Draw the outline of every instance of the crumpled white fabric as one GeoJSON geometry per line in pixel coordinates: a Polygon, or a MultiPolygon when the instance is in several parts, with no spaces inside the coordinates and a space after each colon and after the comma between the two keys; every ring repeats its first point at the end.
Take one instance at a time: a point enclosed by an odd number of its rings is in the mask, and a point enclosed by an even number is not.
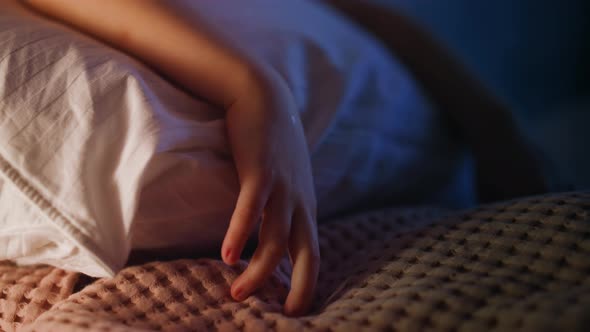
{"type": "MultiPolygon", "coordinates": [[[[183,247],[206,251],[220,246],[237,196],[238,182],[225,136],[223,112],[186,94],[134,60],[102,44],[63,27],[39,19],[0,13],[0,259],[9,259],[21,264],[45,263],[97,277],[110,276],[123,267],[131,249],[183,247]]],[[[472,190],[466,186],[465,155],[460,144],[451,140],[438,111],[432,108],[405,70],[374,40],[338,16],[310,1],[281,1],[280,6],[273,0],[186,2],[214,32],[272,66],[286,79],[298,104],[312,156],[320,216],[327,216],[382,194],[401,202],[461,205],[469,202],[472,190]]]]}

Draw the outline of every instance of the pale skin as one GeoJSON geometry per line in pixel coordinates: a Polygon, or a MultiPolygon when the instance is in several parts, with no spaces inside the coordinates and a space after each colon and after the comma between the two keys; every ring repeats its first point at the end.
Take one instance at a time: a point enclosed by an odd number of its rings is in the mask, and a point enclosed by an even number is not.
{"type": "MultiPolygon", "coordinates": [[[[237,300],[242,300],[262,286],[286,253],[290,256],[293,267],[291,288],[284,306],[286,315],[301,315],[307,313],[313,298],[320,262],[316,224],[316,203],[308,151],[292,97],[284,82],[270,69],[233,49],[211,34],[197,20],[184,17],[181,8],[172,1],[139,0],[23,0],[32,9],[59,20],[96,37],[140,59],[197,96],[204,98],[226,111],[227,132],[241,186],[235,210],[221,248],[221,258],[231,266],[239,260],[245,245],[260,223],[257,248],[247,268],[231,285],[231,296],[237,300]],[[157,37],[151,31],[158,31],[157,37]]],[[[497,200],[542,192],[545,186],[530,154],[522,143],[506,109],[475,80],[427,33],[399,14],[356,0],[327,0],[329,4],[375,35],[407,65],[432,99],[450,118],[472,148],[477,166],[480,196],[485,200],[497,200]],[[453,91],[461,91],[462,98],[453,98],[453,91]]],[[[19,9],[15,0],[0,0],[0,5],[19,9]]]]}
{"type": "Polygon", "coordinates": [[[320,262],[316,223],[316,202],[309,155],[302,127],[291,95],[284,81],[270,69],[244,56],[211,34],[196,20],[183,16],[182,9],[172,1],[134,0],[31,0],[23,2],[30,8],[63,22],[100,39],[140,59],[194,94],[225,110],[227,133],[240,183],[240,190],[235,208],[221,248],[223,262],[232,265],[237,264],[248,239],[258,229],[258,244],[247,268],[231,285],[231,295],[237,301],[243,300],[263,285],[285,255],[289,254],[293,267],[291,288],[284,304],[284,312],[288,315],[301,315],[307,312],[313,298],[320,262]]]}

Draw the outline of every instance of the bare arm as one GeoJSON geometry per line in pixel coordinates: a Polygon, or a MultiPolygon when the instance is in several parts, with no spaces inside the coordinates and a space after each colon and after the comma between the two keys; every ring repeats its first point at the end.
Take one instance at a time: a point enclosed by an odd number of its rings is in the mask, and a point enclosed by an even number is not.
{"type": "Polygon", "coordinates": [[[36,10],[94,36],[138,58],[197,95],[226,110],[226,128],[241,186],[235,209],[222,246],[222,259],[229,264],[236,264],[248,238],[256,230],[261,218],[258,246],[247,269],[232,284],[232,296],[238,300],[243,300],[263,284],[276,267],[283,256],[289,252],[293,266],[292,284],[284,309],[287,314],[296,315],[305,313],[311,305],[319,268],[319,250],[315,220],[316,206],[309,155],[303,131],[292,96],[285,83],[275,72],[257,63],[212,34],[195,17],[185,17],[181,6],[176,1],[136,0],[25,0],[27,4],[36,10]]]}
{"type": "Polygon", "coordinates": [[[256,79],[247,60],[212,36],[196,21],[188,19],[181,14],[182,8],[170,1],[144,0],[86,0],[82,1],[72,0],[24,0],[26,4],[45,15],[55,18],[104,41],[142,60],[197,95],[208,98],[210,102],[225,108],[233,103],[238,92],[251,80],[256,79]]]}

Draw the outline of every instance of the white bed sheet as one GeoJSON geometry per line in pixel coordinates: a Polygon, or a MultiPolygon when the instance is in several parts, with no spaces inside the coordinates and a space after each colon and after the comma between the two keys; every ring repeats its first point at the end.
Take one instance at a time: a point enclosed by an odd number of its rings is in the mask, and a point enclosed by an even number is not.
{"type": "MultiPolygon", "coordinates": [[[[124,265],[131,248],[189,247],[198,250],[217,249],[224,235],[239,187],[225,137],[223,113],[174,87],[138,62],[95,41],[57,25],[37,19],[0,13],[0,242],[0,259],[10,259],[22,264],[45,263],[99,277],[112,275],[124,265]]],[[[464,185],[469,178],[462,146],[451,139],[441,115],[428,102],[406,71],[375,41],[339,17],[310,1],[286,1],[277,7],[272,0],[249,1],[191,2],[194,10],[219,35],[278,69],[290,86],[300,110],[312,156],[320,216],[325,216],[383,194],[403,202],[454,205],[469,204],[472,188],[464,185]]]]}

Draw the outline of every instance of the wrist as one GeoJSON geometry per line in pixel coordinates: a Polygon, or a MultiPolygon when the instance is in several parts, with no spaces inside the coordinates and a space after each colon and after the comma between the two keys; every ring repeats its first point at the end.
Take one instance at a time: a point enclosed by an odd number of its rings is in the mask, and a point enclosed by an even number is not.
{"type": "Polygon", "coordinates": [[[244,66],[239,74],[234,78],[233,91],[234,99],[232,105],[236,104],[238,100],[242,103],[251,104],[250,109],[254,111],[275,111],[292,110],[294,102],[291,92],[284,78],[272,67],[251,62],[244,66]]]}

